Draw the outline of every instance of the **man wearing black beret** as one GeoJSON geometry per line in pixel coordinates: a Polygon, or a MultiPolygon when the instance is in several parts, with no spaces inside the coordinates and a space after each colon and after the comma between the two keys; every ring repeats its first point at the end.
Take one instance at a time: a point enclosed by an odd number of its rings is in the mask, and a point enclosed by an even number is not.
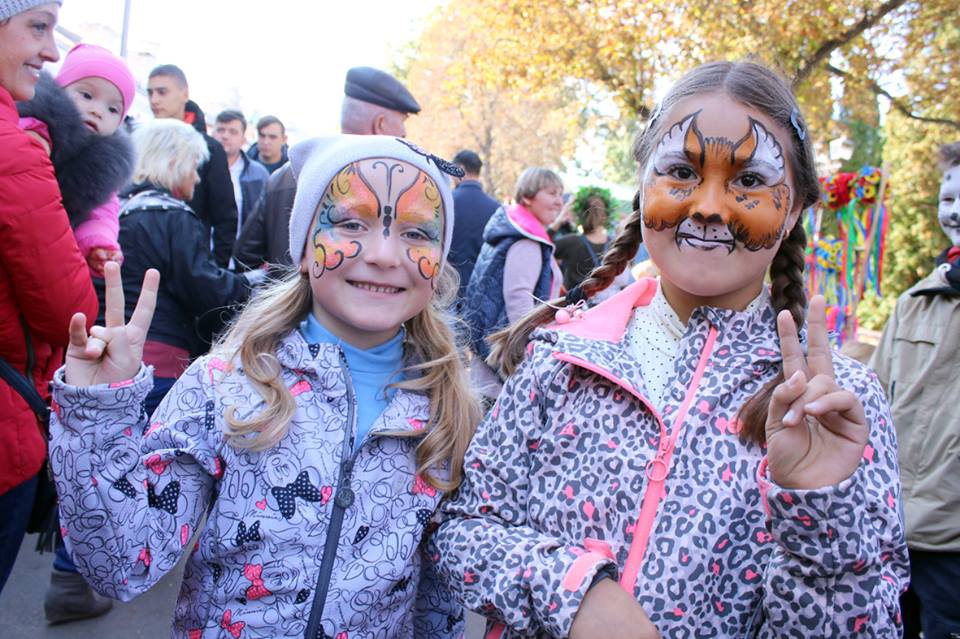
{"type": "Polygon", "coordinates": [[[369,67],[354,67],[347,72],[344,91],[344,97],[341,114],[341,133],[368,135],[387,135],[402,137],[406,136],[405,121],[410,114],[420,113],[421,107],[407,89],[395,78],[383,71],[369,67]]]}
{"type": "MultiPolygon", "coordinates": [[[[370,67],[355,67],[347,71],[341,115],[341,133],[363,135],[388,135],[402,138],[406,136],[405,121],[410,115],[420,113],[421,107],[403,84],[387,73],[370,67]]],[[[265,263],[278,264],[290,264],[290,258],[287,253],[289,217],[296,191],[296,181],[288,163],[271,175],[262,197],[244,224],[236,244],[234,257],[238,270],[257,268],[265,263]]]]}

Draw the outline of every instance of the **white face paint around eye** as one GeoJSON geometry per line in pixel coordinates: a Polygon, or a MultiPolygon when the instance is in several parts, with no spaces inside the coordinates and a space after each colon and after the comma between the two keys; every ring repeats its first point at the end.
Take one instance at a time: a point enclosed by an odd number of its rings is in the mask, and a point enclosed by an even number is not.
{"type": "Polygon", "coordinates": [[[762,124],[755,120],[750,120],[754,135],[757,141],[757,147],[749,161],[751,168],[759,172],[767,179],[770,185],[781,181],[785,178],[785,166],[782,148],[772,134],[762,124]]]}
{"type": "Polygon", "coordinates": [[[960,246],[960,164],[944,172],[939,195],[938,218],[941,227],[951,242],[953,246],[960,246]]]}
{"type": "MultiPolygon", "coordinates": [[[[659,175],[663,175],[669,172],[671,166],[678,162],[687,163],[688,157],[684,148],[685,141],[688,131],[696,116],[699,111],[691,114],[679,122],[674,124],[663,136],[658,143],[653,155],[653,160],[650,164],[651,169],[659,175]]],[[[650,178],[649,171],[645,178],[650,178]]]]}

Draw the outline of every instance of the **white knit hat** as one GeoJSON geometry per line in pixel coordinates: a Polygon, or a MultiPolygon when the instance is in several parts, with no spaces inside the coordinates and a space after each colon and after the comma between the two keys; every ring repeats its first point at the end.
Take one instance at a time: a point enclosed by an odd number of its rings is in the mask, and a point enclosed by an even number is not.
{"type": "Polygon", "coordinates": [[[47,4],[55,1],[58,5],[62,5],[62,0],[0,0],[0,20],[5,20],[19,14],[43,4],[47,4]]]}
{"type": "Polygon", "coordinates": [[[374,158],[389,158],[403,161],[421,170],[431,177],[439,188],[443,203],[444,229],[441,264],[445,263],[450,249],[454,222],[452,191],[449,176],[463,177],[463,170],[456,166],[423,150],[406,140],[385,136],[359,135],[340,135],[307,140],[292,147],[289,152],[291,167],[297,182],[296,194],[289,224],[289,251],[295,265],[300,263],[309,231],[320,201],[331,180],[345,167],[356,161],[374,158]]]}

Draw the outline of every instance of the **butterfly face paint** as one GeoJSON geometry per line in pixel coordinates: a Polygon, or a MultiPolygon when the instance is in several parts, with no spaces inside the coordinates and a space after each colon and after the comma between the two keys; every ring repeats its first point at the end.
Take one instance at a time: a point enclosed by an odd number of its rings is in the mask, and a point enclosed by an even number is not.
{"type": "Polygon", "coordinates": [[[354,162],[343,168],[331,181],[321,198],[300,269],[310,274],[314,314],[326,328],[343,339],[357,346],[376,345],[395,335],[401,324],[419,313],[429,303],[442,261],[445,213],[439,187],[427,174],[411,164],[390,158],[372,158],[354,162]]]}
{"type": "Polygon", "coordinates": [[[353,163],[344,168],[334,177],[321,200],[313,233],[314,261],[312,269],[315,277],[321,277],[325,271],[338,269],[345,261],[360,256],[366,240],[346,230],[358,224],[377,229],[385,239],[398,232],[410,245],[406,250],[407,258],[415,264],[424,279],[433,282],[439,271],[442,252],[443,224],[443,203],[437,184],[426,174],[403,162],[389,159],[373,159],[353,163]]]}
{"type": "Polygon", "coordinates": [[[792,170],[787,159],[792,143],[788,133],[763,113],[718,92],[686,97],[660,116],[666,127],[645,167],[642,191],[643,241],[667,284],[699,298],[702,303],[725,307],[730,294],[744,295],[747,302],[760,291],[765,273],[788,230],[792,228],[799,212],[793,211],[792,170]]]}
{"type": "Polygon", "coordinates": [[[439,189],[431,177],[421,172],[415,184],[401,195],[397,204],[397,227],[399,232],[407,234],[413,245],[408,248],[406,254],[408,259],[415,264],[421,277],[435,285],[435,278],[439,273],[442,253],[443,225],[443,204],[439,189]]]}

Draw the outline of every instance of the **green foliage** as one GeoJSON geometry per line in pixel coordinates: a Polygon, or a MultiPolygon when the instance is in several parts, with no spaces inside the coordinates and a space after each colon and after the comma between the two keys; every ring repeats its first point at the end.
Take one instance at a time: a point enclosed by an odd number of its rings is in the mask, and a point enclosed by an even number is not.
{"type": "Polygon", "coordinates": [[[936,162],[936,153],[939,146],[957,137],[949,128],[934,126],[909,119],[896,112],[890,112],[885,125],[887,140],[884,151],[884,160],[890,171],[889,188],[891,216],[882,284],[884,297],[893,299],[932,271],[935,257],[948,243],[937,221],[937,201],[941,174],[936,162]]]}
{"type": "Polygon", "coordinates": [[[847,127],[854,146],[854,151],[850,159],[842,164],[840,170],[846,172],[855,172],[866,166],[880,166],[882,162],[883,145],[884,141],[882,130],[859,119],[842,121],[847,127]]]}
{"type": "Polygon", "coordinates": [[[574,198],[573,211],[579,226],[586,226],[586,219],[590,206],[589,199],[595,197],[601,199],[604,203],[608,216],[608,223],[612,219],[614,210],[613,200],[609,189],[596,186],[583,186],[577,192],[574,198]]]}

